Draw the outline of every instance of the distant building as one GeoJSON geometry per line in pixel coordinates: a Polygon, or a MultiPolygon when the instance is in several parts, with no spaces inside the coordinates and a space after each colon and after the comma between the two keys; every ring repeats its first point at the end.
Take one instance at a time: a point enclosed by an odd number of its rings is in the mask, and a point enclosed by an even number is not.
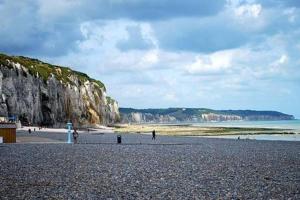
{"type": "Polygon", "coordinates": [[[7,120],[8,122],[7,117],[4,117],[0,116],[0,123],[3,122],[7,122],[7,120]]]}
{"type": "Polygon", "coordinates": [[[0,123],[3,122],[14,122],[18,121],[18,118],[14,115],[10,116],[6,117],[8,116],[0,116],[0,123]]]}

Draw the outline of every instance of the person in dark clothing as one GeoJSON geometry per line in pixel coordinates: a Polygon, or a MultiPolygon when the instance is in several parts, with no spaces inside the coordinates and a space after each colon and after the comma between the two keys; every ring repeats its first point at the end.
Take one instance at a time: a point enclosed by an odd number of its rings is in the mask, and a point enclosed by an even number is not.
{"type": "Polygon", "coordinates": [[[76,129],[74,129],[73,134],[74,145],[75,144],[77,144],[77,139],[79,135],[76,129]]]}
{"type": "Polygon", "coordinates": [[[31,129],[28,129],[29,135],[31,133],[31,129]]]}
{"type": "Polygon", "coordinates": [[[155,140],[156,138],[156,133],[154,129],[152,132],[152,140],[155,140]]]}

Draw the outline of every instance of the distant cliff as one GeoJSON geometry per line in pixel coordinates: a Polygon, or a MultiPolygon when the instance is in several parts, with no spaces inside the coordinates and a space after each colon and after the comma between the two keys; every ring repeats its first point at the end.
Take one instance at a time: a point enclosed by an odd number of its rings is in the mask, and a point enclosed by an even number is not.
{"type": "Polygon", "coordinates": [[[70,68],[52,65],[38,60],[20,56],[8,56],[0,53],[0,116],[15,116],[20,119],[23,123],[30,123],[38,125],[61,126],[65,126],[66,121],[71,120],[78,126],[83,126],[101,124],[105,125],[119,121],[120,117],[118,109],[118,105],[116,101],[106,95],[106,89],[103,83],[97,80],[92,79],[83,73],[71,70],[70,68]]]}
{"type": "Polygon", "coordinates": [[[120,108],[121,118],[122,123],[166,123],[189,122],[198,122],[221,121],[233,121],[244,120],[248,121],[263,120],[290,120],[294,119],[294,116],[275,111],[264,111],[242,110],[215,110],[203,108],[179,108],[157,109],[140,109],[124,108],[120,108]]]}

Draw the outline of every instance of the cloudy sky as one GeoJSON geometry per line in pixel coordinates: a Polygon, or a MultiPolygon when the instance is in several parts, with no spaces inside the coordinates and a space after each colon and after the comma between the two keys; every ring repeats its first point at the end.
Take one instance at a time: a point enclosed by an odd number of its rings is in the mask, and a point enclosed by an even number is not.
{"type": "Polygon", "coordinates": [[[117,100],[121,107],[148,108],[169,107],[205,107],[217,109],[243,109],[276,110],[295,115],[300,119],[300,0],[294,0],[172,0],[24,0],[20,1],[0,0],[0,52],[15,55],[23,55],[38,58],[51,63],[67,66],[86,73],[90,76],[104,82],[108,90],[108,94],[117,100]]]}

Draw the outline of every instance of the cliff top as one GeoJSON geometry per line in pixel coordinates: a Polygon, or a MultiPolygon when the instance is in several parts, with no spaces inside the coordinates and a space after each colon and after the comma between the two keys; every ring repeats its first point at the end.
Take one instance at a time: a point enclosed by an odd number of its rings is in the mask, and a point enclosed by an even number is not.
{"type": "Polygon", "coordinates": [[[40,77],[46,82],[51,75],[51,74],[55,75],[56,79],[57,79],[63,82],[62,83],[66,84],[75,85],[75,84],[71,78],[73,76],[77,76],[79,81],[79,84],[82,84],[87,81],[93,82],[97,84],[98,86],[106,91],[105,85],[100,81],[89,77],[87,74],[73,70],[68,67],[58,66],[43,62],[37,59],[30,58],[22,56],[10,56],[0,53],[0,64],[1,68],[3,66],[12,67],[12,66],[11,62],[18,63],[27,68],[29,73],[34,76],[38,76],[40,77]]]}

